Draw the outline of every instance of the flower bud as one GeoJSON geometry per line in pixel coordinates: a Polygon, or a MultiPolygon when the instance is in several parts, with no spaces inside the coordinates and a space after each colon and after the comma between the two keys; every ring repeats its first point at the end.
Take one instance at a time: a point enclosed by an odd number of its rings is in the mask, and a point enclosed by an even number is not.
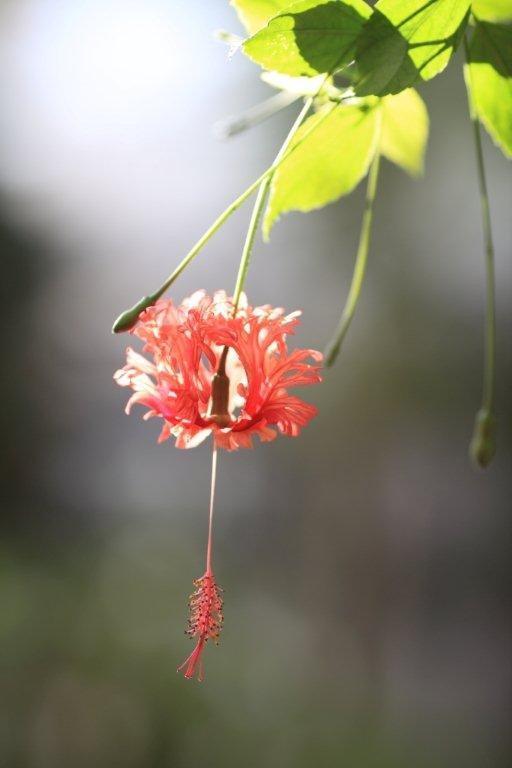
{"type": "Polygon", "coordinates": [[[143,311],[154,304],[156,300],[154,296],[145,296],[131,308],[125,311],[117,318],[112,327],[112,333],[116,334],[128,331],[135,325],[142,311],[143,311]]]}
{"type": "Polygon", "coordinates": [[[481,409],[476,416],[473,435],[470,445],[469,452],[472,461],[478,466],[485,469],[491,462],[496,451],[495,436],[495,419],[491,412],[485,409],[481,409]]]}

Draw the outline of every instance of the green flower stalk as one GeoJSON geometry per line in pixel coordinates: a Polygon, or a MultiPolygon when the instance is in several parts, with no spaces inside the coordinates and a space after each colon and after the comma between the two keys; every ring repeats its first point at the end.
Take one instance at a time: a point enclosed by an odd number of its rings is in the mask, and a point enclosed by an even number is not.
{"type": "MultiPolygon", "coordinates": [[[[476,156],[485,255],[486,287],[484,362],[482,400],[481,407],[476,416],[473,434],[469,448],[470,457],[475,464],[482,468],[488,467],[496,452],[495,428],[496,424],[494,413],[496,356],[496,317],[494,251],[491,220],[480,127],[479,121],[472,102],[471,89],[471,71],[468,65],[466,72],[468,103],[473,132],[476,156]]],[[[466,37],[463,38],[467,62],[469,62],[469,51],[466,37]]]]}
{"type": "Polygon", "coordinates": [[[373,218],[373,210],[377,187],[380,163],[380,154],[377,150],[371,165],[368,177],[365,205],[356,260],[349,293],[334,337],[327,347],[325,353],[325,367],[331,367],[336,361],[344,339],[348,331],[354,315],[360,295],[365,275],[368,256],[371,239],[371,233],[373,218]]]}

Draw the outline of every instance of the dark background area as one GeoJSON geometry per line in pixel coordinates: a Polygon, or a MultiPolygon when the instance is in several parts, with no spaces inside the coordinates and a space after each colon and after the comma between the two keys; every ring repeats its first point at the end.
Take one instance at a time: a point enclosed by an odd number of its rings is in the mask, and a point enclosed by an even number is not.
{"type": "MultiPolygon", "coordinates": [[[[207,648],[205,683],[188,682],[174,672],[191,648],[183,634],[192,579],[202,574],[209,488],[209,446],[186,453],[156,442],[158,424],[123,415],[126,393],[115,386],[111,374],[122,364],[127,338],[109,335],[117,312],[157,286],[222,209],[269,164],[298,107],[227,143],[216,140],[210,126],[271,94],[255,67],[211,38],[215,27],[242,31],[227,2],[150,0],[17,0],[0,5],[0,309],[4,342],[0,400],[2,516],[0,555],[0,765],[10,768],[259,766],[380,768],[497,767],[510,765],[510,646],[511,350],[511,168],[486,138],[485,145],[495,237],[498,296],[498,455],[486,473],[476,472],[467,461],[467,447],[480,397],[484,277],[476,175],[460,60],[421,90],[432,117],[425,178],[416,182],[384,162],[368,274],[358,312],[337,366],[306,397],[319,406],[319,415],[300,437],[220,456],[216,530],[216,574],[226,593],[225,627],[219,648],[207,648]]],[[[314,215],[290,215],[276,226],[270,245],[257,244],[247,287],[252,302],[305,310],[298,345],[322,348],[337,321],[351,275],[362,211],[363,189],[314,215]]],[[[171,291],[177,301],[197,289],[232,288],[250,208],[246,206],[218,234],[171,291]]]]}

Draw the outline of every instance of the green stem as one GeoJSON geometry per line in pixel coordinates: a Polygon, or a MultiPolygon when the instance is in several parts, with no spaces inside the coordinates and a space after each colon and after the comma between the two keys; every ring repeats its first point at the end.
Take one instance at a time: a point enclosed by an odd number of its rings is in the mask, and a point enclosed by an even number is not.
{"type": "Polygon", "coordinates": [[[479,466],[484,467],[490,463],[495,453],[495,423],[494,412],[496,357],[496,309],[494,251],[489,201],[486,178],[480,124],[472,101],[471,90],[471,72],[469,64],[469,50],[466,37],[463,38],[467,65],[467,89],[469,112],[472,125],[476,157],[485,256],[486,284],[485,333],[483,383],[481,407],[476,416],[474,431],[470,446],[470,455],[479,466]]]}
{"type": "Polygon", "coordinates": [[[301,98],[301,94],[283,90],[261,102],[251,107],[244,112],[236,116],[231,116],[216,123],[213,128],[215,135],[221,139],[227,139],[244,132],[267,120],[297,101],[301,98]]]}
{"type": "MultiPolygon", "coordinates": [[[[273,164],[240,195],[237,199],[226,208],[186,255],[176,268],[154,293],[144,297],[132,307],[122,313],[116,320],[112,329],[112,333],[120,333],[130,330],[135,324],[141,312],[151,306],[163,295],[211,238],[222,226],[226,221],[262,184],[266,179],[270,178],[281,164],[300,146],[306,141],[310,134],[319,127],[339,104],[335,104],[331,110],[326,110],[321,119],[307,131],[303,135],[287,152],[280,152],[273,164]]],[[[310,104],[310,98],[305,104],[310,104]]],[[[286,146],[289,141],[285,141],[286,146]]]]}
{"type": "Polygon", "coordinates": [[[486,277],[486,304],[485,335],[486,343],[482,406],[492,412],[494,405],[495,373],[496,324],[495,309],[495,288],[494,251],[489,204],[482,147],[480,126],[478,120],[473,118],[474,135],[480,192],[481,211],[485,251],[486,277]]]}
{"type": "Polygon", "coordinates": [[[355,265],[348,297],[335,334],[328,346],[325,353],[325,364],[328,368],[333,365],[337,357],[354,315],[356,309],[365,275],[367,260],[371,238],[371,232],[373,216],[373,209],[376,193],[380,162],[380,154],[377,150],[370,168],[366,193],[365,205],[355,265]]]}
{"type": "Polygon", "coordinates": [[[304,121],[310,109],[314,99],[311,97],[306,100],[303,107],[288,134],[272,166],[273,170],[260,184],[254,207],[252,213],[243,249],[233,296],[234,312],[236,314],[247,275],[255,238],[273,176],[279,164],[282,160],[295,134],[300,126],[304,121]]]}
{"type": "Polygon", "coordinates": [[[141,312],[154,304],[168,289],[213,236],[227,220],[245,201],[251,195],[273,170],[269,168],[254,182],[233,202],[227,207],[202,236],[186,255],[174,270],[155,292],[142,298],[137,304],[122,313],[115,322],[112,329],[113,333],[119,333],[129,330],[136,322],[141,312]]]}

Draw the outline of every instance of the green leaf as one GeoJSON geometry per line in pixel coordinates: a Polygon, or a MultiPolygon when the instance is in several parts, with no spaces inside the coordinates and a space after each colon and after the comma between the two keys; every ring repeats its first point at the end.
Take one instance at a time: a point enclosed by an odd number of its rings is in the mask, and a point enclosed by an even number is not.
{"type": "Polygon", "coordinates": [[[264,68],[293,76],[314,75],[332,72],[351,61],[355,52],[355,44],[365,22],[371,14],[371,8],[362,0],[302,0],[291,6],[284,12],[269,21],[268,25],[244,43],[243,49],[249,57],[264,68]]]}
{"type": "Polygon", "coordinates": [[[478,22],[471,40],[469,50],[469,63],[465,69],[466,80],[473,108],[478,118],[483,124],[493,140],[502,150],[506,156],[512,157],[512,27],[484,22],[478,22]]]}
{"type": "Polygon", "coordinates": [[[397,93],[414,84],[418,79],[429,80],[444,69],[458,43],[466,21],[471,0],[379,0],[358,41],[356,59],[359,75],[356,81],[356,92],[361,95],[383,95],[397,93]]]}
{"type": "Polygon", "coordinates": [[[293,210],[305,212],[321,207],[352,191],[366,174],[378,144],[380,129],[380,111],[377,107],[339,106],[326,105],[303,124],[295,136],[290,149],[310,131],[311,135],[279,167],[273,177],[269,199],[263,224],[263,233],[266,240],[273,225],[281,215],[293,210]]]}
{"type": "Polygon", "coordinates": [[[380,150],[383,155],[412,175],[417,176],[422,175],[424,158],[429,127],[429,120],[426,106],[415,89],[406,89],[399,94],[387,96],[382,99],[382,130],[380,144],[380,150]]]}
{"type": "Polygon", "coordinates": [[[504,22],[512,20],[512,0],[473,0],[472,4],[472,11],[479,20],[484,20],[494,22],[504,22]]]}
{"type": "Polygon", "coordinates": [[[266,25],[269,20],[290,5],[293,0],[231,0],[230,4],[234,7],[241,22],[249,34],[253,35],[266,25]]]}

